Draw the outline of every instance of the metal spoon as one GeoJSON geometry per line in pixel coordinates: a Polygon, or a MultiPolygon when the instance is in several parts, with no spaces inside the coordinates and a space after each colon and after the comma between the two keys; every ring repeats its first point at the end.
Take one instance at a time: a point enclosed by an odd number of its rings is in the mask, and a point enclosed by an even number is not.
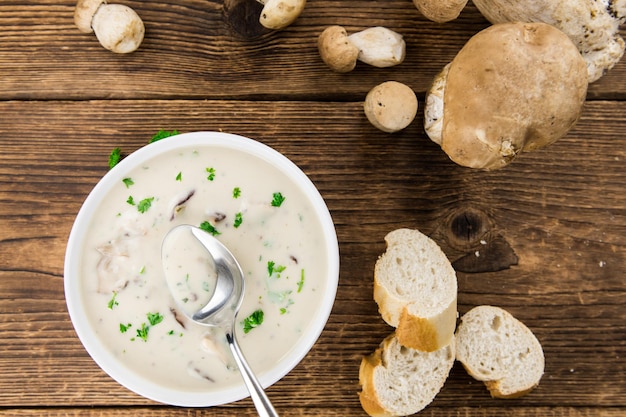
{"type": "MultiPolygon", "coordinates": [[[[217,277],[214,291],[207,303],[201,308],[194,312],[189,311],[178,297],[174,297],[184,313],[195,322],[202,325],[223,329],[230,349],[259,415],[263,417],[279,417],[247,362],[237,342],[235,332],[235,320],[243,299],[244,291],[244,276],[240,266],[230,251],[217,239],[202,229],[189,225],[180,225],[168,232],[164,239],[162,249],[162,258],[165,266],[168,250],[166,243],[174,233],[188,231],[201,243],[208,252],[213,262],[217,277]]],[[[169,279],[166,279],[171,291],[172,287],[169,279]]]]}

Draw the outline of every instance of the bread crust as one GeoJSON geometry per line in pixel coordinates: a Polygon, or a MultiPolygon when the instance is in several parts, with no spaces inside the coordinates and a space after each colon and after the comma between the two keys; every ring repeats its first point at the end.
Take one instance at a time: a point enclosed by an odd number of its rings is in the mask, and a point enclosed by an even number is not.
{"type": "Polygon", "coordinates": [[[473,378],[483,382],[494,398],[515,398],[525,395],[537,387],[544,372],[545,361],[541,345],[531,330],[505,310],[494,306],[483,305],[475,307],[462,317],[456,333],[457,346],[456,358],[473,378]]]}
{"type": "Polygon", "coordinates": [[[382,354],[386,339],[385,339],[379,348],[378,348],[371,354],[362,359],[359,372],[359,383],[363,389],[359,394],[359,398],[363,409],[372,417],[384,417],[388,415],[379,402],[374,381],[374,371],[378,366],[382,365],[382,354]]]}
{"type": "Polygon", "coordinates": [[[431,352],[449,344],[453,337],[453,333],[456,325],[457,311],[457,298],[455,297],[445,309],[439,315],[429,318],[425,318],[412,315],[407,308],[403,308],[396,331],[397,336],[401,344],[405,346],[424,351],[431,352]]]}
{"type": "Polygon", "coordinates": [[[388,245],[387,250],[377,261],[374,273],[374,299],[378,304],[381,317],[390,325],[395,327],[398,339],[403,346],[429,352],[435,351],[450,343],[455,331],[457,315],[457,285],[455,272],[446,256],[436,243],[417,230],[407,229],[399,229],[389,233],[385,238],[388,245]],[[431,262],[430,267],[423,266],[427,271],[418,271],[411,265],[403,266],[402,274],[392,269],[399,262],[419,262],[425,257],[431,262]],[[413,298],[410,288],[423,283],[430,281],[439,288],[420,295],[421,300],[413,298]],[[426,309],[423,305],[425,298],[438,300],[426,309]]]}
{"type": "Polygon", "coordinates": [[[362,388],[359,397],[362,407],[367,414],[373,417],[392,417],[417,413],[431,403],[444,384],[454,363],[455,353],[455,343],[453,338],[450,344],[435,352],[424,352],[405,348],[401,346],[395,332],[385,338],[374,352],[362,359],[359,371],[359,382],[362,388]],[[390,398],[384,399],[389,395],[390,385],[392,390],[401,390],[400,395],[390,397],[397,398],[402,404],[395,403],[389,404],[390,398]],[[393,363],[393,361],[403,359],[402,352],[406,353],[412,363],[393,363]],[[418,366],[418,371],[410,367],[415,366],[415,361],[421,361],[422,367],[418,366]],[[418,385],[418,390],[411,392],[403,391],[403,388],[409,390],[418,385]],[[401,356],[399,359],[395,354],[401,356]]]}

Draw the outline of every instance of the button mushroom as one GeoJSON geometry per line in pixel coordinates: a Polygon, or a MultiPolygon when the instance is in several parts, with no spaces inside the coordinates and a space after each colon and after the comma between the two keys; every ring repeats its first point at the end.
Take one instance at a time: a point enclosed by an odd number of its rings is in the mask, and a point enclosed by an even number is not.
{"type": "Polygon", "coordinates": [[[553,25],[568,35],[583,55],[587,63],[590,84],[599,79],[621,59],[624,53],[625,44],[623,39],[620,35],[620,24],[624,23],[626,15],[626,1],[572,0],[475,0],[474,3],[481,13],[492,23],[500,23],[512,21],[529,22],[543,22],[553,25]]]}
{"type": "Polygon", "coordinates": [[[129,53],[135,51],[143,41],[145,30],[143,22],[136,12],[127,6],[116,4],[107,4],[105,0],[78,0],[75,9],[74,18],[75,24],[79,30],[85,33],[95,32],[96,37],[104,48],[116,53],[129,53]]]}
{"type": "Polygon", "coordinates": [[[348,34],[344,28],[340,26],[334,25],[326,28],[318,38],[318,47],[319,53],[324,63],[331,69],[336,72],[345,73],[352,71],[356,66],[359,50],[348,38],[348,34]]]}
{"type": "Polygon", "coordinates": [[[324,30],[318,39],[318,48],[321,58],[334,72],[349,72],[355,68],[357,60],[373,66],[381,68],[390,67],[402,63],[405,57],[406,44],[401,35],[387,28],[381,27],[373,27],[348,35],[345,29],[340,26],[330,26],[324,30]]]}
{"type": "Polygon", "coordinates": [[[427,94],[424,126],[429,137],[440,146],[455,163],[472,168],[495,169],[505,166],[523,151],[531,151],[547,146],[566,134],[580,117],[588,86],[586,64],[576,47],[564,33],[550,25],[542,23],[506,23],[492,26],[474,35],[437,77],[427,94]]]}
{"type": "Polygon", "coordinates": [[[304,9],[306,4],[306,0],[256,0],[260,3],[264,5],[259,20],[262,25],[268,29],[279,30],[288,26],[294,22],[300,15],[304,9]]]}
{"type": "Polygon", "coordinates": [[[372,88],[365,98],[364,105],[364,112],[371,124],[382,131],[389,133],[397,132],[409,126],[416,116],[418,108],[418,101],[416,96],[412,89],[408,86],[399,82],[393,81],[387,81],[372,88]]]}
{"type": "Polygon", "coordinates": [[[428,19],[438,23],[443,23],[456,19],[466,5],[468,0],[413,0],[414,4],[420,12],[428,19]]]}

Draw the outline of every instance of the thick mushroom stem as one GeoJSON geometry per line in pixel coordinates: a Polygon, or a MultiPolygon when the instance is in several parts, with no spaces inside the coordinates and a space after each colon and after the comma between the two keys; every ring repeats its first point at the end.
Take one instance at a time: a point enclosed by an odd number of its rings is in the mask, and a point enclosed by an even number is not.
{"type": "Polygon", "coordinates": [[[141,19],[134,10],[124,5],[112,4],[105,4],[98,9],[93,17],[92,24],[93,29],[98,39],[103,47],[113,52],[120,53],[129,53],[135,51],[139,46],[143,39],[145,31],[144,25],[141,19]]]}
{"type": "Polygon", "coordinates": [[[405,57],[405,51],[406,47],[402,35],[399,34],[387,28],[378,26],[366,29],[360,32],[354,33],[348,36],[349,41],[356,46],[359,50],[358,60],[370,65],[381,68],[390,67],[402,63],[405,57]]]}
{"type": "Polygon", "coordinates": [[[541,22],[549,24],[564,32],[576,46],[586,61],[588,73],[588,79],[590,83],[597,81],[618,62],[622,59],[626,46],[620,30],[626,16],[626,0],[562,0],[558,1],[546,0],[475,0],[473,2],[477,9],[493,24],[509,22],[541,22]]]}
{"type": "Polygon", "coordinates": [[[262,25],[268,29],[277,30],[283,29],[293,23],[300,15],[304,9],[306,4],[306,0],[256,0],[260,3],[264,5],[259,20],[262,25]]]}
{"type": "Polygon", "coordinates": [[[75,24],[81,32],[88,33],[94,32],[103,47],[111,51],[118,53],[127,53],[135,51],[139,46],[143,40],[145,29],[143,22],[136,12],[127,6],[115,4],[107,4],[105,0],[78,0],[74,12],[74,20],[75,24]]]}

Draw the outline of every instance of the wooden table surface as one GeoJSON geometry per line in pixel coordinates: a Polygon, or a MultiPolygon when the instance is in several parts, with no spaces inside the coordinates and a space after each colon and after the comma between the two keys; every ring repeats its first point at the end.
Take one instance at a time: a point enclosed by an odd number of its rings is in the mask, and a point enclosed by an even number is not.
{"type": "Polygon", "coordinates": [[[211,409],[176,408],[155,403],[126,390],[100,370],[78,341],[67,312],[63,289],[64,250],[73,221],[88,192],[107,171],[108,155],[115,146],[129,153],[142,146],[160,129],[181,131],[217,130],[251,137],[284,153],[306,172],[324,196],[335,222],[341,251],[340,282],[334,309],[319,342],[296,368],[267,391],[282,416],[360,416],[358,373],[360,359],[374,350],[391,329],[381,320],[372,297],[373,266],[385,248],[384,235],[399,227],[418,228],[438,242],[457,268],[460,314],[481,303],[504,307],[533,329],[544,348],[547,366],[540,386],[529,395],[515,400],[493,400],[482,384],[471,379],[457,363],[437,398],[420,414],[426,416],[625,416],[626,406],[626,61],[590,87],[582,119],[568,135],[546,150],[525,154],[501,171],[485,172],[456,166],[424,133],[422,116],[401,133],[385,134],[371,126],[362,112],[362,101],[370,88],[388,79],[403,82],[412,87],[422,103],[431,80],[473,34],[489,25],[471,3],[454,23],[438,24],[425,20],[408,0],[365,1],[311,0],[295,24],[280,32],[265,31],[256,22],[259,6],[242,0],[119,0],[136,10],[146,25],[146,37],[138,52],[120,56],[104,50],[93,35],[81,34],[73,24],[73,0],[3,0],[0,4],[0,415],[29,416],[254,416],[250,399],[211,409]],[[317,36],[332,23],[345,26],[350,33],[374,26],[385,26],[404,35],[407,45],[407,60],[396,68],[380,69],[360,64],[351,74],[334,74],[321,62],[316,49],[317,36]]]}

